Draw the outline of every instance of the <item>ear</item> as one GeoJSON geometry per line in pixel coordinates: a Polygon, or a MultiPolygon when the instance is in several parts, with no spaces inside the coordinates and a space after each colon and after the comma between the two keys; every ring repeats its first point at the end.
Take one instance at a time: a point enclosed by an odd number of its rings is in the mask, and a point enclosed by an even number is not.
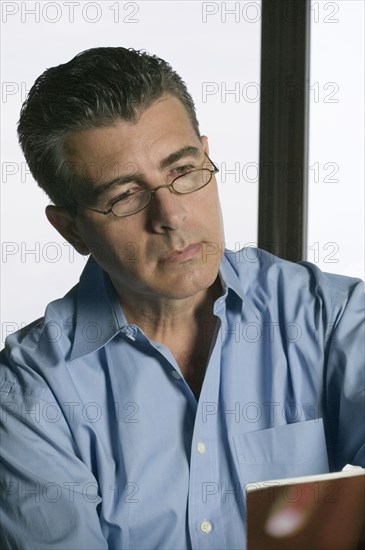
{"type": "Polygon", "coordinates": [[[64,207],[59,206],[47,205],[45,212],[48,220],[53,226],[80,254],[85,255],[90,253],[89,249],[80,236],[76,228],[75,219],[64,207]]]}
{"type": "Polygon", "coordinates": [[[209,157],[209,147],[208,140],[207,136],[203,135],[199,137],[201,138],[200,139],[203,147],[204,153],[208,155],[209,157]]]}

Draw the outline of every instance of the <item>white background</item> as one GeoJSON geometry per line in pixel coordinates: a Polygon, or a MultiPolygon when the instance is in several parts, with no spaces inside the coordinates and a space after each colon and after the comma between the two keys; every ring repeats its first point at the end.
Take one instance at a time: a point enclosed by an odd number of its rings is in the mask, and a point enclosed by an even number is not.
{"type": "Polygon", "coordinates": [[[2,2],[3,40],[2,67],[3,92],[2,219],[2,336],[42,315],[48,302],[61,296],[77,282],[86,259],[72,250],[48,223],[44,215],[47,198],[36,186],[30,174],[24,173],[25,165],[17,142],[16,127],[24,89],[29,89],[38,75],[47,68],[67,61],[81,50],[98,46],[121,46],[147,50],[169,61],[186,82],[195,101],[202,133],[209,136],[211,157],[222,170],[220,187],[228,245],[233,248],[257,241],[258,144],[259,128],[260,20],[260,2],[243,2],[240,8],[251,5],[233,15],[225,14],[218,3],[182,2],[104,2],[76,2],[72,23],[67,2],[2,2]],[[252,82],[250,99],[242,94],[225,94],[225,90],[244,90],[245,84],[252,82]],[[248,167],[248,181],[241,177],[247,163],[248,167]],[[17,7],[16,14],[6,14],[17,7]],[[236,173],[226,173],[231,167],[236,173]]]}
{"type": "MultiPolygon", "coordinates": [[[[211,157],[222,170],[218,178],[228,247],[235,249],[257,241],[260,51],[261,1],[227,2],[170,1],[102,2],[5,2],[1,3],[2,15],[2,141],[1,234],[2,246],[1,265],[1,340],[14,330],[42,315],[48,302],[63,295],[77,280],[86,260],[72,250],[48,223],[43,212],[48,198],[38,189],[27,170],[16,138],[16,126],[22,101],[37,76],[47,68],[67,61],[81,50],[98,46],[120,46],[146,49],[166,59],[181,74],[194,98],[202,131],[210,138],[211,157]]],[[[313,44],[311,55],[312,70],[310,154],[310,185],[308,259],[326,270],[361,276],[363,272],[362,238],[363,230],[363,111],[363,0],[325,1],[312,3],[311,15],[313,44]],[[327,163],[335,163],[339,166],[338,183],[323,181],[333,173],[327,163]],[[324,87],[333,81],[340,87],[334,96],[338,103],[328,103],[328,95],[333,89],[324,87]]]]}
{"type": "Polygon", "coordinates": [[[365,4],[363,0],[347,0],[328,2],[322,1],[312,2],[311,19],[311,49],[310,62],[311,66],[309,160],[308,259],[324,270],[364,278],[364,66],[364,30],[365,4]]]}

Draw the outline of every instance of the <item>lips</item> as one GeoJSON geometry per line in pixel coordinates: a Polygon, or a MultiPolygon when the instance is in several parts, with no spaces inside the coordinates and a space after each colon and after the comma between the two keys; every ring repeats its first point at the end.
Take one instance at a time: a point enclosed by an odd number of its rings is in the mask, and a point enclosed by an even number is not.
{"type": "Polygon", "coordinates": [[[201,243],[197,243],[189,245],[182,249],[175,250],[166,255],[162,260],[173,263],[178,262],[186,261],[191,259],[202,253],[201,252],[202,247],[201,243]]]}

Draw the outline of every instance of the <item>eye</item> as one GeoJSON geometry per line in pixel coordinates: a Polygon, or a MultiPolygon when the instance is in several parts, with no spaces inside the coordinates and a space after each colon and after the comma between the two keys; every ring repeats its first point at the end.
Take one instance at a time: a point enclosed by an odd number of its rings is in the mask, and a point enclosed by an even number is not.
{"type": "Polygon", "coordinates": [[[109,202],[110,206],[113,206],[115,203],[120,202],[127,202],[134,199],[133,198],[137,192],[142,190],[138,187],[132,187],[122,193],[118,195],[113,197],[109,202]]]}
{"type": "Polygon", "coordinates": [[[196,167],[194,164],[186,164],[186,165],[175,167],[170,171],[169,176],[173,177],[177,177],[193,170],[197,168],[196,167]]]}

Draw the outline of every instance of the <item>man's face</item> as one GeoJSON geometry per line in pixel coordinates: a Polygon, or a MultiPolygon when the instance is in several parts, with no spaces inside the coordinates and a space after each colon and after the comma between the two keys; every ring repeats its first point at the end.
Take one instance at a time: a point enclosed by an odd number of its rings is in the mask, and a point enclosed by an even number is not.
{"type": "MultiPolygon", "coordinates": [[[[224,236],[215,176],[206,187],[188,195],[175,195],[166,188],[159,189],[149,205],[142,211],[129,217],[117,218],[112,213],[105,215],[79,207],[74,223],[76,232],[84,250],[91,252],[100,265],[109,275],[118,293],[122,296],[126,293],[153,298],[186,298],[209,288],[215,281],[220,263],[224,236]]],[[[208,153],[207,138],[197,138],[185,109],[179,100],[169,95],[157,101],[142,112],[136,123],[121,121],[112,126],[73,133],[67,142],[68,158],[89,181],[88,188],[75,189],[76,202],[102,210],[107,210],[120,195],[128,190],[151,189],[170,182],[184,171],[186,166],[193,168],[212,167],[204,153],[208,153]]]]}

